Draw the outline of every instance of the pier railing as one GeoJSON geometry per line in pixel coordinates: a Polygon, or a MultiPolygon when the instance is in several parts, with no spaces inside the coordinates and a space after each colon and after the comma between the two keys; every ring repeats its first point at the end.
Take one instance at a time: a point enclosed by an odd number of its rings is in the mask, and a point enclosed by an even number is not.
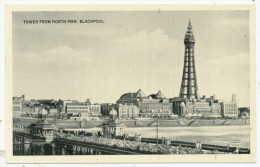
{"type": "MultiPolygon", "coordinates": [[[[217,145],[209,144],[205,144],[201,143],[200,148],[200,149],[204,150],[215,151],[226,152],[233,153],[244,154],[248,154],[250,153],[250,149],[248,148],[242,148],[226,146],[217,145]]],[[[177,141],[171,141],[171,146],[178,146],[182,147],[197,148],[196,143],[191,142],[177,141]]],[[[149,138],[143,138],[142,137],[141,142],[151,143],[156,144],[158,141],[158,143],[162,143],[162,141],[161,139],[149,138]]]]}

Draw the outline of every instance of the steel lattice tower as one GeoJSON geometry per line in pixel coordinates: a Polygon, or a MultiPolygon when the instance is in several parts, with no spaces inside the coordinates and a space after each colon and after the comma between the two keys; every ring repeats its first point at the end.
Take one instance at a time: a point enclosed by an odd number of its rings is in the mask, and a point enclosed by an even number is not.
{"type": "Polygon", "coordinates": [[[194,52],[195,39],[193,34],[191,22],[189,20],[189,23],[187,31],[185,35],[184,41],[185,47],[185,51],[184,64],[182,80],[179,97],[186,98],[189,100],[196,99],[200,98],[199,97],[197,80],[196,75],[195,65],[194,52]]]}

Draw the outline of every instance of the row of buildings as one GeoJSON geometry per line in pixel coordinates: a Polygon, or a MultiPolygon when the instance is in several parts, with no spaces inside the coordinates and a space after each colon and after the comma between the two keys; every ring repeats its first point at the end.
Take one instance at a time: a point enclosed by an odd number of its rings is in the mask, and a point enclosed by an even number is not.
{"type": "Polygon", "coordinates": [[[76,100],[55,100],[51,99],[37,100],[31,99],[33,100],[25,100],[24,94],[22,97],[13,97],[13,110],[16,115],[26,114],[29,116],[33,116],[46,115],[50,116],[65,115],[70,117],[71,118],[85,118],[96,117],[101,116],[101,105],[99,104],[92,104],[88,101],[84,102],[80,102],[76,100]]]}
{"type": "MultiPolygon", "coordinates": [[[[208,98],[204,96],[201,98],[190,100],[186,98],[182,98],[178,97],[174,98],[168,98],[160,91],[156,94],[152,94],[147,97],[140,88],[137,92],[133,93],[128,93],[124,94],[117,100],[117,104],[126,106],[130,106],[129,111],[132,111],[134,105],[136,107],[136,111],[139,112],[139,117],[158,117],[162,118],[177,117],[175,116],[182,117],[239,117],[239,112],[236,101],[236,97],[233,93],[231,101],[217,100],[214,95],[208,98]]],[[[118,106],[115,104],[107,104],[104,108],[103,114],[106,115],[111,108],[115,108],[118,106]]]]}
{"type": "Polygon", "coordinates": [[[218,100],[214,98],[216,97],[214,96],[209,97],[211,98],[207,98],[204,96],[200,99],[187,100],[186,98],[173,98],[170,100],[173,106],[174,113],[177,115],[182,116],[194,116],[215,117],[238,117],[239,113],[238,107],[237,106],[236,97],[233,93],[231,101],[218,100]]]}
{"type": "MultiPolygon", "coordinates": [[[[132,119],[140,117],[145,118],[159,118],[186,117],[238,117],[240,113],[236,101],[236,96],[232,95],[231,101],[217,100],[214,95],[208,98],[204,96],[199,99],[187,100],[187,98],[176,97],[174,98],[167,98],[160,90],[155,94],[153,94],[146,96],[140,88],[137,92],[131,93],[125,93],[119,98],[115,104],[106,103],[98,104],[92,104],[88,102],[79,102],[76,100],[32,100],[26,101],[24,96],[20,97],[13,97],[13,109],[14,113],[26,113],[30,115],[42,115],[44,111],[50,116],[57,114],[64,114],[68,115],[73,119],[91,118],[95,118],[105,116],[109,116],[110,111],[113,110],[117,111],[117,118],[127,118],[132,119]]],[[[246,111],[249,116],[249,112],[243,108],[243,111],[246,111]]]]}

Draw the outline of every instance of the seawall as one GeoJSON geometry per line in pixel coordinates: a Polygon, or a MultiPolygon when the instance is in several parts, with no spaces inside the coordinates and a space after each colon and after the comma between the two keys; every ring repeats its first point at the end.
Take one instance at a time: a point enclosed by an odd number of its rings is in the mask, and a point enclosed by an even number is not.
{"type": "MultiPolygon", "coordinates": [[[[236,125],[250,125],[250,120],[159,120],[159,126],[162,127],[168,127],[193,126],[222,126],[231,125],[229,126],[236,125]]],[[[102,125],[103,121],[67,121],[65,122],[61,121],[57,121],[56,124],[57,127],[66,128],[93,128],[102,125]]],[[[121,120],[119,121],[127,127],[153,127],[157,126],[157,121],[153,120],[121,120]]],[[[55,122],[49,121],[50,123],[54,123],[55,122]]]]}
{"type": "MultiPolygon", "coordinates": [[[[184,119],[180,119],[178,120],[159,120],[159,126],[162,127],[169,127],[192,126],[190,127],[199,126],[223,126],[231,125],[229,126],[236,125],[250,125],[250,119],[230,120],[219,119],[213,120],[208,120],[198,119],[192,120],[184,119]]],[[[55,120],[57,121],[52,120],[48,120],[49,123],[53,123],[54,124],[59,128],[92,128],[96,127],[101,126],[104,121],[85,121],[65,120],[55,120]]],[[[118,121],[122,123],[127,127],[152,127],[157,126],[157,120],[120,120],[118,121]]],[[[19,124],[20,123],[21,123],[26,126],[37,121],[38,119],[15,118],[14,118],[14,122],[19,124]]]]}

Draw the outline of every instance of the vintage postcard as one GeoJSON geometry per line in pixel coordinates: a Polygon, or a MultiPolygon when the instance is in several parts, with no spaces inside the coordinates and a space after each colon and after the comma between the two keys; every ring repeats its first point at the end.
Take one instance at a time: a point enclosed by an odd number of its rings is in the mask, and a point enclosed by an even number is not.
{"type": "Polygon", "coordinates": [[[6,104],[7,108],[6,147],[7,163],[129,163],[198,162],[255,162],[256,155],[255,86],[255,5],[9,5],[5,7],[6,21],[6,104]]]}

